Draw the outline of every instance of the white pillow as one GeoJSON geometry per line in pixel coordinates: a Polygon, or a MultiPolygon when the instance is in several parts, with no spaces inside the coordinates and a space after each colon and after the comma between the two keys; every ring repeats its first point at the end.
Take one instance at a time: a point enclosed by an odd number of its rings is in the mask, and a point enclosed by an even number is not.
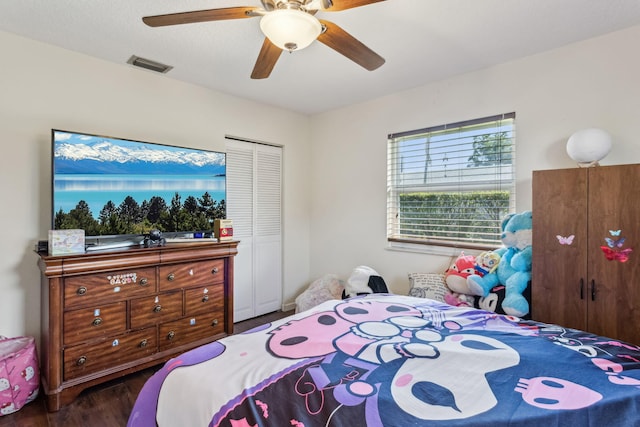
{"type": "Polygon", "coordinates": [[[433,299],[441,302],[445,302],[444,295],[450,292],[446,285],[444,278],[444,274],[434,273],[409,273],[408,275],[410,286],[409,294],[410,296],[433,299]]]}

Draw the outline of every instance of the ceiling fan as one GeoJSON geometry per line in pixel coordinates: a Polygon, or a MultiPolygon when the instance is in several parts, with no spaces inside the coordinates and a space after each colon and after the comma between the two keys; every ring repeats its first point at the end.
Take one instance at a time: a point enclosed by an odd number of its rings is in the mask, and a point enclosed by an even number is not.
{"type": "Polygon", "coordinates": [[[262,8],[249,6],[220,8],[143,17],[143,21],[147,26],[155,27],[223,20],[261,17],[260,26],[265,38],[251,75],[252,79],[268,78],[283,50],[293,51],[302,49],[317,40],[370,71],[377,69],[385,62],[383,58],[334,23],[325,20],[317,19],[314,15],[319,11],[335,12],[367,5],[386,0],[261,0],[262,8]]]}

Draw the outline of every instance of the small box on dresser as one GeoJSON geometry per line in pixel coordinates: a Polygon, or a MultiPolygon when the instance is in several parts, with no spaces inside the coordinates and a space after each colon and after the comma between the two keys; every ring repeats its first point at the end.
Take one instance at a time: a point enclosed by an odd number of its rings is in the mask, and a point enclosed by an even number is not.
{"type": "Polygon", "coordinates": [[[85,251],[85,234],[84,230],[78,229],[63,229],[61,230],[49,230],[48,239],[48,252],[52,255],[60,255],[84,253],[85,251]]]}
{"type": "Polygon", "coordinates": [[[161,363],[180,353],[231,334],[233,330],[233,259],[237,252],[237,240],[218,243],[210,242],[188,245],[170,245],[154,248],[141,248],[58,256],[40,254],[39,265],[42,275],[42,320],[41,371],[43,389],[49,411],[56,411],[73,400],[85,388],[161,363]]]}
{"type": "Polygon", "coordinates": [[[216,219],[214,222],[214,237],[221,241],[228,241],[233,240],[233,223],[231,219],[216,219]]]}

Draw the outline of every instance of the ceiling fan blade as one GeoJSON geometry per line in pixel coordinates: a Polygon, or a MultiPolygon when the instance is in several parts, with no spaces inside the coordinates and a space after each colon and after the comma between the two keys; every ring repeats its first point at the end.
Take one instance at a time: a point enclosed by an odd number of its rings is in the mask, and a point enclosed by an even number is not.
{"type": "Polygon", "coordinates": [[[370,71],[374,70],[385,63],[385,59],[380,56],[341,28],[337,25],[328,21],[320,20],[321,23],[327,30],[321,33],[317,40],[338,52],[370,71]]]}
{"type": "Polygon", "coordinates": [[[256,7],[231,7],[227,8],[223,8],[186,12],[143,17],[142,19],[145,24],[152,27],[156,27],[165,26],[213,21],[249,18],[255,16],[252,12],[262,10],[256,7]]]}
{"type": "Polygon", "coordinates": [[[273,69],[283,50],[272,43],[266,36],[265,39],[252,72],[251,77],[253,79],[263,79],[268,77],[273,69]]]}
{"type": "Polygon", "coordinates": [[[326,9],[322,9],[325,11],[340,11],[358,7],[380,2],[386,0],[332,0],[333,5],[326,9]]]}

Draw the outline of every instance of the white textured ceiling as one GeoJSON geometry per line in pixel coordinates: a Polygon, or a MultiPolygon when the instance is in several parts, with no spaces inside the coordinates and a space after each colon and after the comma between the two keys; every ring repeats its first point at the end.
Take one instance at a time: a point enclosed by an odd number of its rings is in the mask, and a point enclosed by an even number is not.
{"type": "Polygon", "coordinates": [[[12,0],[1,0],[0,5],[0,30],[16,34],[127,66],[126,62],[132,54],[174,66],[165,78],[180,80],[227,93],[307,114],[313,114],[364,101],[452,76],[483,68],[640,24],[640,0],[389,0],[340,12],[318,12],[317,17],[334,22],[386,59],[386,64],[374,71],[367,71],[319,42],[301,51],[282,54],[270,77],[263,80],[251,80],[250,76],[264,37],[259,31],[259,18],[191,24],[154,28],[143,25],[142,16],[233,6],[262,6],[258,0],[12,0]]]}

